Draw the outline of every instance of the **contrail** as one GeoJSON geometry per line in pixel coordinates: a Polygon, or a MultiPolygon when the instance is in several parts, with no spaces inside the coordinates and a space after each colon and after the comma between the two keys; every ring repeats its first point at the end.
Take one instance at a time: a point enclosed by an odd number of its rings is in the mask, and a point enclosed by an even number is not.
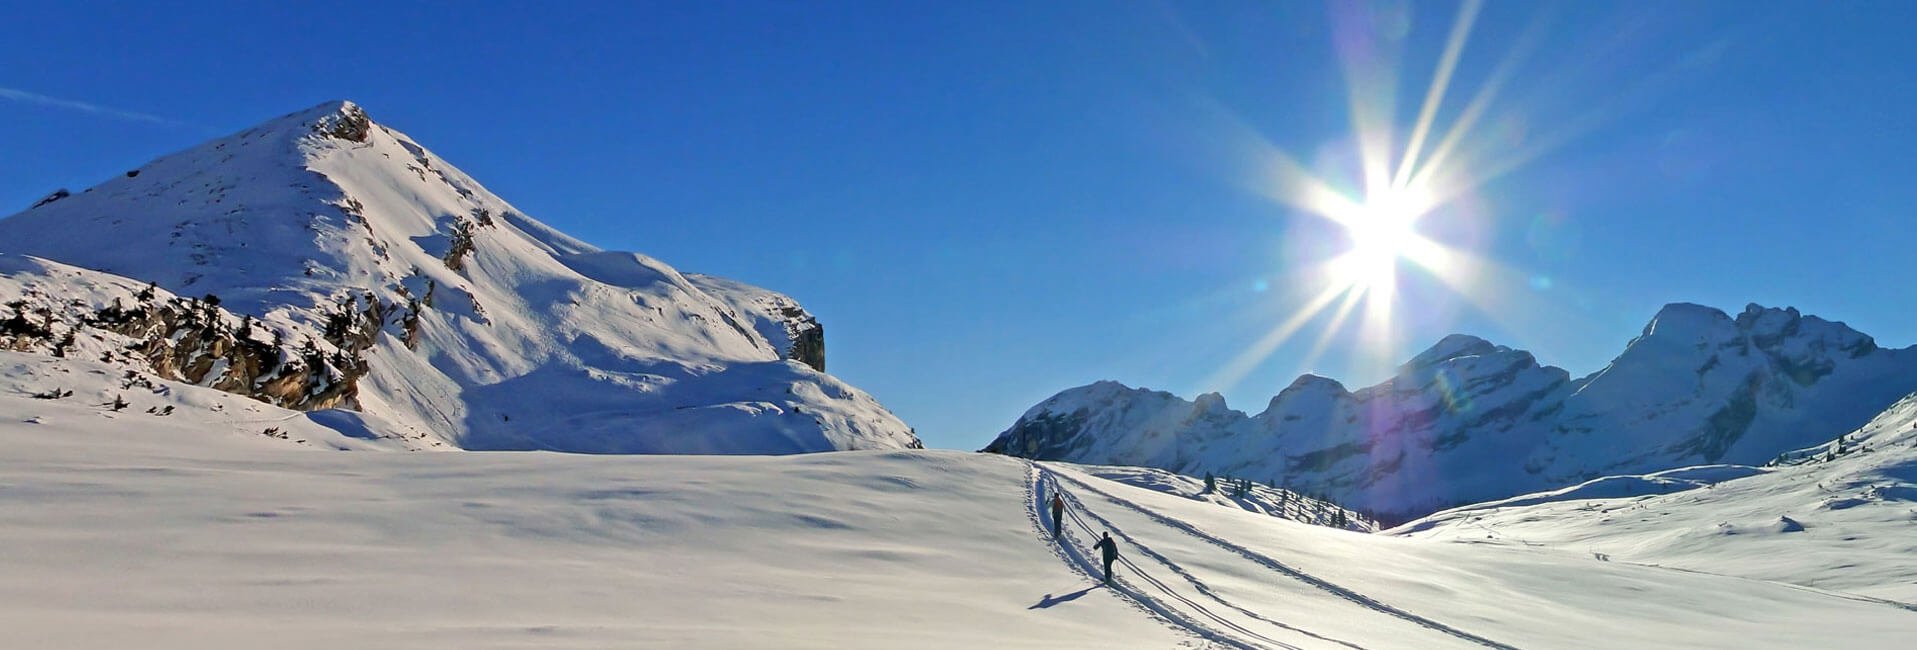
{"type": "Polygon", "coordinates": [[[59,98],[6,87],[0,87],[0,98],[26,103],[75,110],[101,116],[126,120],[172,125],[182,125],[178,121],[150,114],[107,107],[86,102],[59,98]]]}

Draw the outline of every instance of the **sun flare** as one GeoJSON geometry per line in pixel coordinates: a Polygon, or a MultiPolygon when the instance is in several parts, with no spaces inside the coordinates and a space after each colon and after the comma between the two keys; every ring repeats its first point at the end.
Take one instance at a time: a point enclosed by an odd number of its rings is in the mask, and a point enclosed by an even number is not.
{"type": "Polygon", "coordinates": [[[1489,178],[1508,172],[1509,163],[1483,164],[1470,137],[1500,90],[1510,65],[1528,45],[1514,49],[1447,127],[1437,123],[1457,65],[1483,2],[1468,0],[1461,4],[1408,137],[1398,141],[1393,127],[1395,71],[1383,57],[1356,44],[1346,62],[1353,139],[1358,159],[1342,174],[1306,164],[1273,144],[1251,137],[1254,164],[1248,178],[1254,191],[1301,214],[1321,217],[1337,225],[1343,244],[1294,276],[1302,301],[1282,320],[1208,379],[1212,386],[1232,386],[1299,332],[1314,323],[1324,331],[1303,358],[1309,364],[1343,332],[1353,332],[1352,354],[1388,370],[1402,320],[1430,315],[1402,311],[1404,307],[1429,307],[1432,296],[1401,296],[1401,289],[1441,287],[1474,307],[1498,299],[1486,285],[1493,273],[1508,285],[1507,268],[1458,244],[1459,234],[1471,232],[1458,224],[1478,209],[1463,199],[1489,178]],[[1453,242],[1447,243],[1420,233],[1420,223],[1430,217],[1453,242]],[[1419,280],[1400,288],[1400,280],[1419,280]]]}
{"type": "Polygon", "coordinates": [[[1415,222],[1425,209],[1425,201],[1413,193],[1404,191],[1387,191],[1371,198],[1335,219],[1342,225],[1352,247],[1334,262],[1334,275],[1339,283],[1370,294],[1375,298],[1388,298],[1394,286],[1399,262],[1413,253],[1422,239],[1414,230],[1415,222]]]}

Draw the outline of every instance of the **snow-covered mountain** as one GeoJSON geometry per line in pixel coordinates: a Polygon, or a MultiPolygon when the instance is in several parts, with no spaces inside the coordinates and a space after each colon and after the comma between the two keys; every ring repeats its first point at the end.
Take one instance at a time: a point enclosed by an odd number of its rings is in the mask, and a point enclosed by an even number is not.
{"type": "Polygon", "coordinates": [[[1766,466],[1717,465],[1670,470],[1652,475],[1605,477],[1572,487],[1443,511],[1390,532],[1406,537],[1589,553],[1610,561],[1652,564],[1780,582],[1892,600],[1917,611],[1917,394],[1892,406],[1863,427],[1819,445],[1787,453],[1766,466]]]}
{"type": "Polygon", "coordinates": [[[1540,365],[1531,354],[1460,334],[1447,337],[1399,368],[1395,376],[1378,385],[1353,391],[1330,379],[1306,375],[1282,391],[1257,416],[1231,410],[1216,393],[1191,400],[1107,381],[1064,391],[1030,409],[985,449],[993,452],[1087,463],[1145,465],[1187,474],[1210,472],[1248,477],[1324,496],[1389,520],[1421,515],[1438,509],[1569,485],[1607,475],[1636,474],[1705,463],[1761,464],[1785,451],[1815,444],[1860,425],[1917,386],[1917,348],[1887,349],[1841,323],[1753,304],[1737,316],[1691,304],[1667,305],[1606,369],[1575,380],[1563,369],[1540,365]]]}
{"type": "Polygon", "coordinates": [[[767,453],[918,447],[913,431],[866,394],[824,373],[823,328],[797,302],[779,293],[720,278],[685,274],[645,255],[598,250],[527,216],[403,134],[373,122],[351,102],[330,102],[157,160],[81,193],[61,192],[0,223],[0,294],[26,327],[6,331],[13,349],[51,352],[73,342],[128,369],[240,393],[293,409],[348,408],[377,416],[392,437],[469,449],[539,449],[616,453],[767,453]]]}

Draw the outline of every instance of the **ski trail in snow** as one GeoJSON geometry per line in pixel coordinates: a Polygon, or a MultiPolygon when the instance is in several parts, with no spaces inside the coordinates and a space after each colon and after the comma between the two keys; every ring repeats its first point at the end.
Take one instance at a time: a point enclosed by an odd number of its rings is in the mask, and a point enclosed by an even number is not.
{"type": "MultiPolygon", "coordinates": [[[[1363,646],[1322,635],[1278,621],[1226,599],[1209,585],[1167,557],[1155,551],[1118,527],[1113,523],[1088,509],[1077,496],[1068,492],[1061,491],[1071,506],[1067,511],[1068,515],[1082,526],[1091,528],[1078,517],[1081,512],[1091,518],[1142,554],[1176,574],[1190,584],[1203,596],[1248,617],[1283,629],[1319,640],[1359,650],[1366,650],[1363,646]]],[[[1142,575],[1143,571],[1132,562],[1128,556],[1121,555],[1119,562],[1142,575]]]]}
{"type": "MultiPolygon", "coordinates": [[[[1255,619],[1315,638],[1364,650],[1360,647],[1314,634],[1270,619],[1220,598],[1205,585],[1200,584],[1188,573],[1161,555],[1154,552],[1106,520],[1084,509],[1083,502],[1074,495],[1060,490],[1071,506],[1066,512],[1072,521],[1089,534],[1093,532],[1092,526],[1083,520],[1078,513],[1083,511],[1126,542],[1195,585],[1202,595],[1255,619]]],[[[1287,648],[1298,647],[1260,634],[1222,616],[1202,604],[1178,592],[1132,561],[1128,555],[1120,555],[1117,562],[1130,570],[1132,575],[1173,599],[1236,632],[1287,648]]]]}
{"type": "Polygon", "coordinates": [[[1310,586],[1381,613],[1387,614],[1458,638],[1501,650],[1518,650],[1513,646],[1501,643],[1470,633],[1392,606],[1292,567],[1275,559],[1206,532],[1189,523],[1153,511],[1128,500],[1096,488],[1084,481],[1055,470],[1041,468],[1040,473],[1053,480],[1068,483],[1122,507],[1132,510],[1164,525],[1231,552],[1310,586]]]}
{"type": "Polygon", "coordinates": [[[1619,561],[1619,563],[1731,579],[1748,581],[1783,587],[1831,597],[1860,602],[1878,604],[1900,609],[1917,612],[1917,603],[1912,603],[1848,592],[1836,591],[1792,583],[1760,579],[1650,563],[1626,561],[1619,561]]]}
{"type": "MultiPolygon", "coordinates": [[[[1076,572],[1095,582],[1101,582],[1100,569],[1088,550],[1074,543],[1075,537],[1069,528],[1061,527],[1061,537],[1055,541],[1050,537],[1050,529],[1045,524],[1043,496],[1044,480],[1038,467],[1028,461],[1028,477],[1025,488],[1027,492],[1028,517],[1043,540],[1053,547],[1054,552],[1076,572]]],[[[1111,586],[1113,592],[1151,614],[1158,619],[1206,641],[1244,650],[1256,650],[1263,647],[1237,639],[1190,617],[1126,584],[1124,580],[1115,578],[1111,586]]],[[[1260,637],[1287,650],[1301,650],[1295,647],[1260,637]]]]}
{"type": "MultiPolygon", "coordinates": [[[[1037,467],[1028,463],[1028,475],[1025,484],[1025,500],[1029,506],[1027,514],[1029,520],[1042,539],[1051,547],[1053,553],[1075,573],[1094,583],[1102,581],[1096,573],[1097,568],[1082,550],[1065,542],[1071,538],[1071,530],[1061,528],[1061,537],[1056,539],[1052,537],[1043,513],[1044,509],[1042,500],[1043,490],[1037,467]]],[[[1113,590],[1124,600],[1129,601],[1131,606],[1146,614],[1153,619],[1172,627],[1206,640],[1211,639],[1184,622],[1170,618],[1156,608],[1150,607],[1123,591],[1113,590]]]]}

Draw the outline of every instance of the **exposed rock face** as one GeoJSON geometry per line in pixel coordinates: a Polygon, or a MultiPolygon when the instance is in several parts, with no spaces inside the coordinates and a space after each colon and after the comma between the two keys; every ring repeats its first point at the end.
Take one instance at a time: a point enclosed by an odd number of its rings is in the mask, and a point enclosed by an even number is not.
{"type": "Polygon", "coordinates": [[[800,362],[820,372],[825,372],[825,343],[823,325],[810,313],[789,296],[719,277],[690,273],[687,278],[704,291],[726,303],[735,312],[749,317],[755,330],[776,348],[782,357],[800,362]]]}
{"type": "Polygon", "coordinates": [[[71,196],[70,190],[63,188],[54,191],[33,204],[30,209],[41,207],[71,196]]]}
{"type": "Polygon", "coordinates": [[[795,306],[793,310],[785,312],[788,337],[792,344],[787,354],[787,358],[798,361],[820,372],[825,372],[825,342],[822,324],[795,306]]]}
{"type": "Polygon", "coordinates": [[[1736,319],[1708,307],[1674,303],[1660,312],[1605,370],[1575,381],[1562,369],[1539,365],[1531,354],[1460,334],[1447,337],[1399,368],[1397,375],[1381,384],[1351,392],[1333,380],[1306,375],[1282,391],[1256,416],[1228,410],[1216,395],[1201,396],[1195,404],[1167,394],[1103,382],[1063,392],[1031,409],[987,447],[985,451],[1091,463],[1144,465],[1190,474],[1217,473],[1288,485],[1395,518],[1421,515],[1437,509],[1572,484],[1604,475],[1645,473],[1691,464],[1724,462],[1754,464],[1854,428],[1917,387],[1917,348],[1890,350],[1846,326],[1789,310],[1749,306],[1736,319]]]}
{"type": "Polygon", "coordinates": [[[0,322],[0,346],[12,351],[38,352],[60,357],[80,356],[123,366],[129,370],[242,395],[288,409],[309,410],[356,406],[357,382],[368,368],[363,354],[381,326],[378,309],[349,312],[341,318],[338,336],[320,339],[292,328],[274,329],[251,318],[238,316],[219,307],[216,296],[203,299],[182,298],[152,287],[136,289],[123,280],[41,260],[0,254],[0,294],[10,315],[0,322]]]}
{"type": "Polygon", "coordinates": [[[313,128],[317,132],[346,141],[364,143],[371,133],[372,123],[362,108],[351,102],[338,102],[339,109],[314,121],[313,128]]]}

